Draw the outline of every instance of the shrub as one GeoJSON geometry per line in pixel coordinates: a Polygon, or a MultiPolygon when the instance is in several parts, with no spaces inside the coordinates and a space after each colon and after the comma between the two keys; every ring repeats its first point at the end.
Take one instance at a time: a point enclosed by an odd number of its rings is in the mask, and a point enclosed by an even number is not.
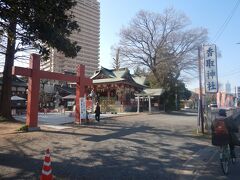
{"type": "Polygon", "coordinates": [[[28,132],[28,125],[24,125],[17,130],[17,131],[28,132]]]}

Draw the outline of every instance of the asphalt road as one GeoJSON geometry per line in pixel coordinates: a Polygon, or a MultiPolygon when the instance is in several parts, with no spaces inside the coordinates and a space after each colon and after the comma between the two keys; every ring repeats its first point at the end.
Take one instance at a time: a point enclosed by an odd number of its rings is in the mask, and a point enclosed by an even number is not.
{"type": "MultiPolygon", "coordinates": [[[[179,179],[227,179],[222,174],[218,161],[217,151],[215,147],[211,146],[210,139],[196,135],[196,114],[191,114],[174,113],[170,114],[143,114],[128,116],[117,117],[103,120],[99,123],[94,122],[87,125],[83,125],[79,126],[70,124],[63,126],[68,128],[62,130],[43,127],[41,132],[17,133],[0,135],[0,179],[38,179],[40,175],[43,162],[44,152],[47,148],[50,148],[52,162],[53,174],[56,179],[112,179],[116,180],[121,179],[168,179],[172,180],[179,179]]],[[[238,170],[239,164],[237,163],[231,171],[232,178],[240,177],[240,173],[238,170]]]]}

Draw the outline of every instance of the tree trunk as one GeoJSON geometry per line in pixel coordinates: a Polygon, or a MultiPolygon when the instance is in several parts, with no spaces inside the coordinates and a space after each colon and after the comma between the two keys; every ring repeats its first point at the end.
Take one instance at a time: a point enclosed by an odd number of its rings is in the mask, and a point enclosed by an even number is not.
{"type": "Polygon", "coordinates": [[[12,85],[12,69],[14,61],[15,48],[16,40],[16,21],[11,21],[9,25],[8,34],[7,48],[5,58],[5,62],[3,74],[3,80],[1,97],[0,106],[0,115],[4,117],[9,120],[14,120],[11,114],[11,105],[12,85]]]}

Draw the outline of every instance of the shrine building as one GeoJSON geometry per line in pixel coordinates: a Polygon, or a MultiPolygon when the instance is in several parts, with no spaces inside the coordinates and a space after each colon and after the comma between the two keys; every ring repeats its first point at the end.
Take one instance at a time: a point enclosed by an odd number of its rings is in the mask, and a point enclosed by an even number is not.
{"type": "MultiPolygon", "coordinates": [[[[111,112],[116,112],[137,111],[137,102],[135,99],[135,94],[144,91],[142,90],[148,87],[145,85],[146,81],[146,77],[141,76],[137,76],[131,75],[129,70],[126,68],[122,68],[117,70],[115,69],[108,69],[101,66],[100,70],[96,71],[91,78],[93,80],[93,89],[95,101],[99,101],[101,105],[102,111],[111,112]]],[[[91,92],[92,87],[88,87],[89,95],[91,92]]]]}
{"type": "MultiPolygon", "coordinates": [[[[11,87],[12,93],[11,92],[12,96],[19,96],[25,98],[26,98],[27,94],[27,84],[23,79],[13,75],[12,78],[12,89],[11,87]]],[[[0,75],[0,97],[1,99],[2,87],[2,81],[3,77],[1,76],[3,76],[1,72],[0,75]]]]}

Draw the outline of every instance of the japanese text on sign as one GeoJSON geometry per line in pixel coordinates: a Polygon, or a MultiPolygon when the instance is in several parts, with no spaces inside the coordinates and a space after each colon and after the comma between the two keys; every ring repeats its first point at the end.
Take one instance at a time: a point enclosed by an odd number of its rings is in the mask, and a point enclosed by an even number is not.
{"type": "Polygon", "coordinates": [[[204,68],[205,84],[205,88],[206,92],[210,93],[214,93],[218,92],[218,84],[217,67],[217,61],[216,46],[214,45],[205,45],[203,46],[204,56],[204,68]]]}

